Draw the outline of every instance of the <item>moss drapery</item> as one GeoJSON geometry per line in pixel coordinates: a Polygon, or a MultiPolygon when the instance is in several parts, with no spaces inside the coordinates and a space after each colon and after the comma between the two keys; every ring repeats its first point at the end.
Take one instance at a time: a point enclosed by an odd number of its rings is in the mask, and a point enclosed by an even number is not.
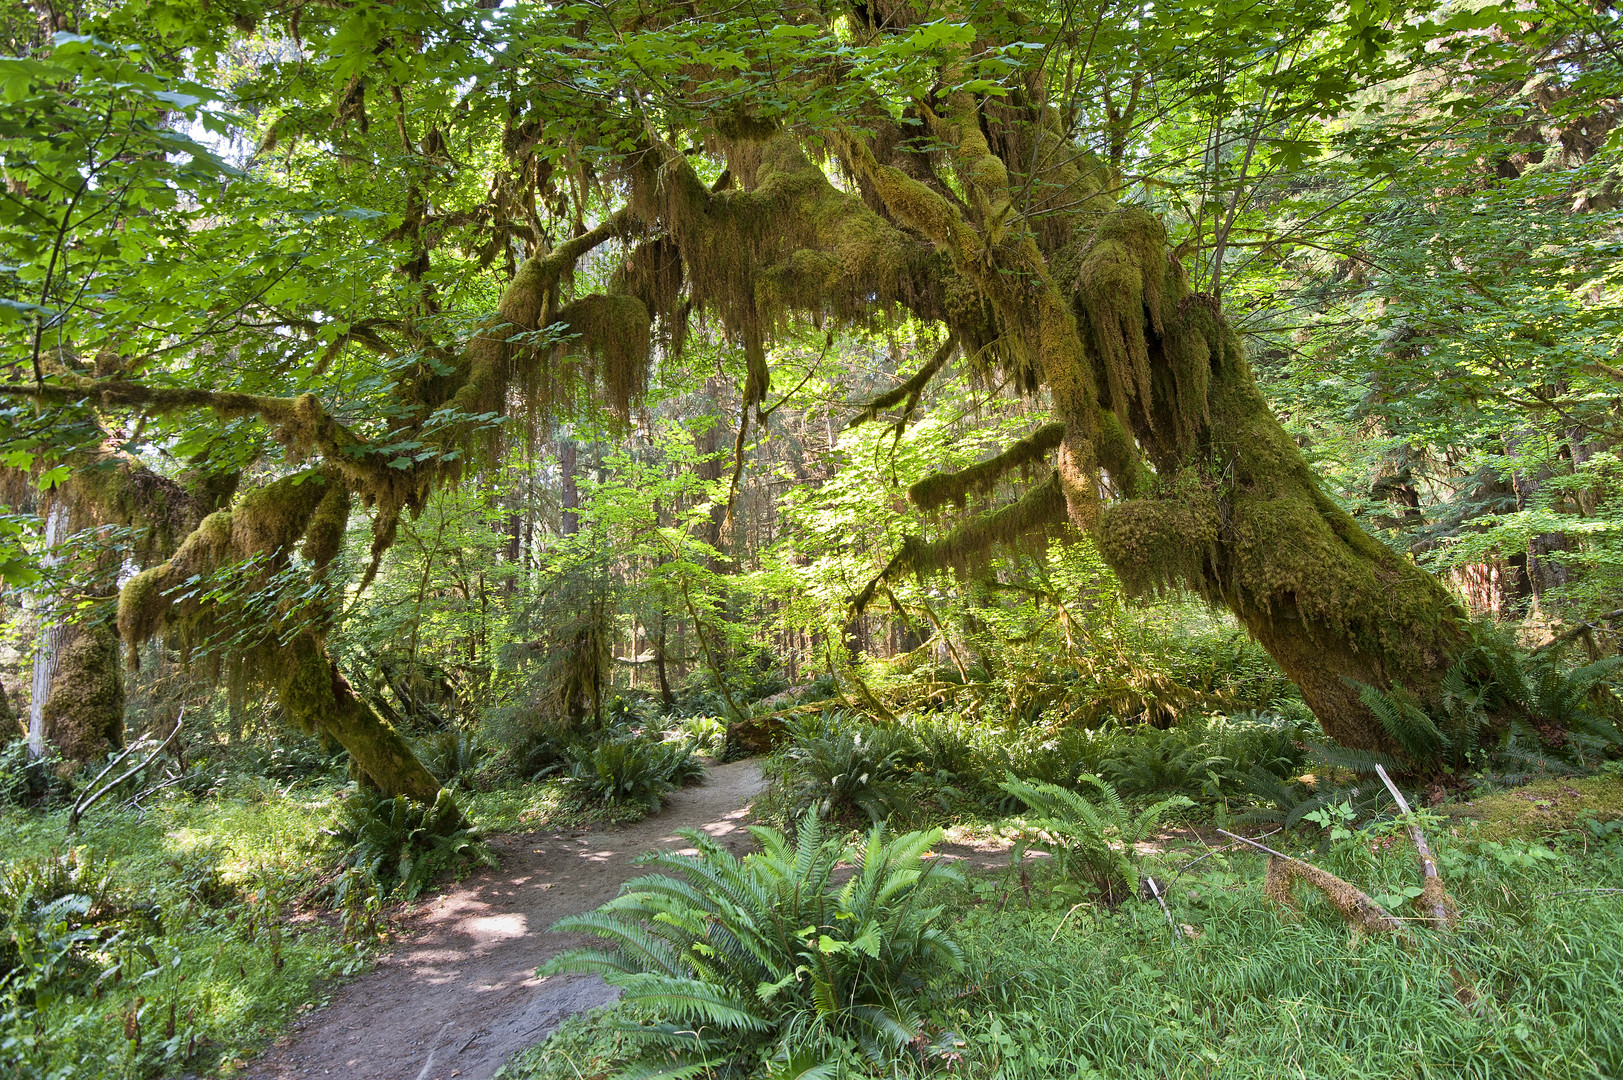
{"type": "MultiPolygon", "coordinates": [[[[1438,582],[1370,537],[1328,497],[1258,390],[1238,338],[1212,299],[1192,289],[1155,215],[1115,198],[1116,178],[1082,149],[1043,99],[1037,73],[1002,99],[953,91],[911,104],[907,117],[928,137],[918,137],[887,115],[825,119],[819,129],[786,128],[734,108],[696,134],[729,159],[727,171],[711,185],[655,123],[617,137],[603,176],[623,205],[574,237],[519,262],[492,315],[464,341],[416,342],[427,358],[400,380],[398,419],[374,441],[356,435],[314,394],[274,397],[69,376],[9,392],[151,412],[205,408],[227,417],[257,416],[308,471],[258,490],[199,522],[168,559],[127,583],[118,628],[132,645],[160,633],[194,634],[231,611],[203,609],[175,583],[253,557],[272,572],[301,550],[318,577],[334,554],[354,504],[373,509],[373,563],[393,541],[401,513],[416,513],[437,484],[460,481],[469,461],[501,442],[492,418],[545,412],[589,386],[624,418],[647,386],[651,364],[679,356],[690,319],[708,319],[735,343],[746,360],[744,408],[761,408],[771,384],[768,348],[791,320],[864,325],[897,310],[945,328],[953,351],[1000,371],[1020,390],[1047,396],[1054,419],[1029,439],[962,473],[931,478],[913,493],[924,508],[960,503],[1018,469],[1053,463],[1022,499],[933,539],[909,541],[886,568],[886,576],[965,564],[996,543],[1073,527],[1089,532],[1124,583],[1141,593],[1183,587],[1233,611],[1296,681],[1328,732],[1349,746],[1382,747],[1384,736],[1347,681],[1432,691],[1461,641],[1458,607],[1438,582]],[[610,240],[626,244],[603,292],[574,294],[572,270],[610,240]],[[438,450],[401,465],[383,446],[409,438],[438,450]]],[[[429,792],[378,719],[352,707],[329,663],[319,618],[261,657],[290,714],[331,729],[387,791],[429,792]]],[[[905,3],[861,13],[876,33],[917,21],[905,3]]],[[[895,397],[912,407],[945,353],[895,397]]]]}

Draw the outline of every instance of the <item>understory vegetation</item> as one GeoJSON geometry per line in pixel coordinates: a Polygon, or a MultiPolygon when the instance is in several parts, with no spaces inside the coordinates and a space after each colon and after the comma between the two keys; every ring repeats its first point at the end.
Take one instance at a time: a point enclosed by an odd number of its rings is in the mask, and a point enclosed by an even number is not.
{"type": "MultiPolygon", "coordinates": [[[[482,887],[527,837],[565,828],[696,825],[605,906],[559,924],[591,945],[553,957],[545,976],[597,971],[623,990],[619,1006],[569,1023],[510,1064],[511,1077],[1623,1077],[1623,870],[1623,14],[1609,0],[986,0],[787,0],[767,11],[711,0],[0,0],[0,1080],[127,1080],[234,1075],[461,879],[482,887]],[[690,821],[755,784],[746,855],[742,806],[690,821]]],[[[418,1047],[379,1067],[428,1076],[418,1047]]]]}
{"type": "MultiPolygon", "coordinates": [[[[1614,927],[1623,910],[1618,858],[1623,827],[1586,824],[1553,838],[1486,841],[1444,819],[1427,832],[1463,917],[1447,935],[1415,930],[1413,939],[1353,932],[1323,898],[1305,899],[1295,914],[1271,902],[1264,886],[1262,856],[1176,838],[1140,859],[1166,900],[1165,913],[1148,895],[1110,908],[1083,901],[1057,861],[1042,861],[1018,870],[983,870],[959,881],[938,872],[924,879],[919,900],[960,956],[956,965],[905,991],[918,1016],[912,1052],[887,1075],[999,1077],[1228,1077],[1293,1076],[1607,1077],[1623,1069],[1623,948],[1614,927]]],[[[535,1080],[609,1074],[659,1061],[633,1033],[679,1013],[681,1007],[649,997],[574,1021],[507,1067],[507,1080],[535,1080]]],[[[1308,855],[1401,913],[1419,892],[1414,851],[1401,822],[1388,817],[1347,831],[1308,855]]],[[[869,1070],[855,1046],[808,1027],[785,1053],[759,1057],[768,1075],[860,1075],[869,1070]]]]}

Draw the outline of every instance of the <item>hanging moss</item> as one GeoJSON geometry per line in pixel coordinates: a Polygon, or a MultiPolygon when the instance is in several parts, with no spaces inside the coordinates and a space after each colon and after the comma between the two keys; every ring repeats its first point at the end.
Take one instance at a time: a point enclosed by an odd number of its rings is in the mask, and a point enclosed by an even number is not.
{"type": "Polygon", "coordinates": [[[306,530],[302,554],[315,568],[318,573],[326,568],[342,549],[352,504],[351,494],[346,486],[336,483],[328,485],[306,530]]]}
{"type": "Polygon", "coordinates": [[[950,502],[963,510],[969,494],[990,491],[1008,472],[1040,462],[1061,443],[1067,426],[1061,421],[1042,426],[1030,436],[1014,443],[998,455],[957,472],[932,474],[909,487],[908,498],[924,511],[934,510],[950,502]]]}
{"type": "Polygon", "coordinates": [[[125,696],[120,666],[118,637],[109,626],[73,627],[59,657],[59,666],[41,715],[44,737],[70,761],[85,763],[101,759],[111,749],[123,746],[125,696]]]}
{"type": "Polygon", "coordinates": [[[566,347],[589,355],[596,363],[596,375],[611,406],[622,419],[629,417],[632,403],[640,399],[646,391],[650,357],[649,350],[651,323],[648,309],[635,296],[612,294],[590,294],[561,309],[553,322],[579,337],[566,347]]]}
{"type": "Polygon", "coordinates": [[[1067,522],[1066,503],[1055,472],[1048,481],[1034,486],[1014,503],[965,522],[931,543],[911,537],[904,548],[906,569],[921,575],[948,568],[962,572],[983,559],[997,546],[1010,546],[1034,539],[1041,540],[1062,529],[1067,522]]]}
{"type": "Polygon", "coordinates": [[[661,235],[638,244],[626,258],[614,276],[608,291],[634,297],[641,302],[651,317],[667,316],[676,311],[681,303],[685,277],[680,251],[673,239],[666,235],[661,235]]]}

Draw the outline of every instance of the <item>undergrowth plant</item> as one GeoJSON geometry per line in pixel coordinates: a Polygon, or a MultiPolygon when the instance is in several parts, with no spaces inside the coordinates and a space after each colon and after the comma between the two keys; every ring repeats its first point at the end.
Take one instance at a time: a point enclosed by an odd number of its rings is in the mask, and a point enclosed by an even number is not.
{"type": "Polygon", "coordinates": [[[859,1059],[876,1068],[902,1063],[925,1027],[921,1004],[927,985],[959,970],[959,951],[943,925],[941,908],[921,902],[918,891],[928,878],[957,879],[954,870],[923,862],[923,855],[941,836],[939,829],[890,837],[876,825],[863,842],[848,844],[828,837],[818,816],[806,815],[793,842],[774,829],[750,828],[761,850],[740,860],[697,829],[681,834],[698,850],[694,856],[662,851],[642,858],[657,873],[628,882],[620,896],[595,912],[562,920],[553,930],[599,936],[606,944],[563,953],[542,968],[543,973],[593,972],[620,988],[624,1004],[651,1012],[654,1019],[628,1028],[635,1063],[623,1075],[742,1077],[783,1068],[791,1076],[833,1076],[859,1059]],[[846,860],[856,872],[844,885],[835,880],[835,868],[846,860]]]}
{"type": "Polygon", "coordinates": [[[1623,660],[1616,656],[1574,666],[1563,660],[1556,649],[1524,653],[1506,631],[1486,623],[1471,624],[1471,645],[1445,673],[1436,703],[1428,705],[1401,685],[1384,690],[1355,683],[1362,701],[1398,750],[1399,759],[1384,758],[1382,763],[1414,774],[1457,773],[1484,766],[1562,772],[1594,765],[1604,753],[1623,745],[1623,703],[1615,685],[1623,660]]]}
{"type": "Polygon", "coordinates": [[[810,809],[822,818],[850,823],[865,818],[869,824],[882,822],[904,807],[907,793],[905,785],[907,746],[896,732],[875,726],[850,724],[838,715],[798,734],[783,754],[792,778],[788,791],[789,807],[796,816],[810,809]]]}
{"type": "Polygon", "coordinates": [[[1027,846],[1053,854],[1062,873],[1084,880],[1097,890],[1103,902],[1112,907],[1134,894],[1139,886],[1139,855],[1136,845],[1150,837],[1165,815],[1175,809],[1195,805],[1183,795],[1163,799],[1138,812],[1130,811],[1112,784],[1091,775],[1080,778],[1096,792],[1094,800],[1059,785],[1027,782],[1009,774],[1001,786],[1028,807],[1027,815],[1016,820],[1020,838],[1011,855],[1016,861],[1027,846]]]}
{"type": "Polygon", "coordinates": [[[571,791],[582,803],[641,804],[657,811],[666,795],[704,776],[704,766],[695,758],[693,745],[685,741],[664,742],[649,738],[628,735],[608,738],[591,745],[578,744],[565,750],[562,776],[571,791]]]}
{"type": "Polygon", "coordinates": [[[469,824],[445,788],[430,807],[399,796],[392,798],[374,792],[360,791],[343,800],[333,834],[344,850],[338,864],[341,869],[357,871],[359,875],[342,878],[343,882],[364,882],[382,895],[392,895],[408,900],[416,898],[439,873],[474,862],[494,867],[496,861],[478,831],[469,824]]]}

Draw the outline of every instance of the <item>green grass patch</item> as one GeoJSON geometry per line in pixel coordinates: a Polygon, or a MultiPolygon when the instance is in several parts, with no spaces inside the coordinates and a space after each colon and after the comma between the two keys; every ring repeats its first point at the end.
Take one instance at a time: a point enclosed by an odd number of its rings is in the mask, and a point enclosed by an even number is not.
{"type": "MultiPolygon", "coordinates": [[[[1168,899],[1176,933],[1154,901],[1134,899],[1109,912],[1045,866],[931,888],[927,901],[947,904],[966,963],[962,977],[931,987],[921,1048],[901,1074],[1006,1080],[1074,1077],[1143,1080],[1278,1077],[1424,1078],[1623,1077],[1623,893],[1623,859],[1623,829],[1597,829],[1547,842],[1483,837],[1431,823],[1431,840],[1463,918],[1457,933],[1442,935],[1420,926],[1412,897],[1421,878],[1409,839],[1387,824],[1360,831],[1322,852],[1284,838],[1273,839],[1364,888],[1416,924],[1416,946],[1353,932],[1320,897],[1301,891],[1301,917],[1284,916],[1262,893],[1263,860],[1243,852],[1217,854],[1181,872],[1204,846],[1149,855],[1144,869],[1169,884],[1168,899]]],[[[611,1075],[627,1060],[615,1009],[577,1020],[509,1064],[509,1080],[546,1080],[611,1075]]]]}
{"type": "MultiPolygon", "coordinates": [[[[0,1075],[68,1080],[135,1079],[189,1073],[229,1076],[300,1012],[319,1006],[334,979],[361,971],[382,943],[377,937],[348,941],[325,893],[339,854],[330,834],[343,788],[333,782],[282,784],[263,777],[236,777],[210,798],[160,797],[143,813],[100,807],[83,821],[77,837],[66,834],[66,811],[39,812],[0,807],[0,829],[7,838],[1,869],[12,870],[75,850],[108,869],[107,906],[136,914],[98,927],[98,940],[75,948],[66,967],[50,980],[30,979],[26,964],[0,995],[0,1075]]],[[[485,834],[573,826],[604,817],[600,810],[578,808],[564,798],[559,783],[545,782],[485,792],[462,792],[458,798],[485,834]]],[[[63,943],[72,926],[44,916],[22,945],[63,943]]],[[[17,927],[0,924],[0,937],[16,947],[17,927]]]]}

